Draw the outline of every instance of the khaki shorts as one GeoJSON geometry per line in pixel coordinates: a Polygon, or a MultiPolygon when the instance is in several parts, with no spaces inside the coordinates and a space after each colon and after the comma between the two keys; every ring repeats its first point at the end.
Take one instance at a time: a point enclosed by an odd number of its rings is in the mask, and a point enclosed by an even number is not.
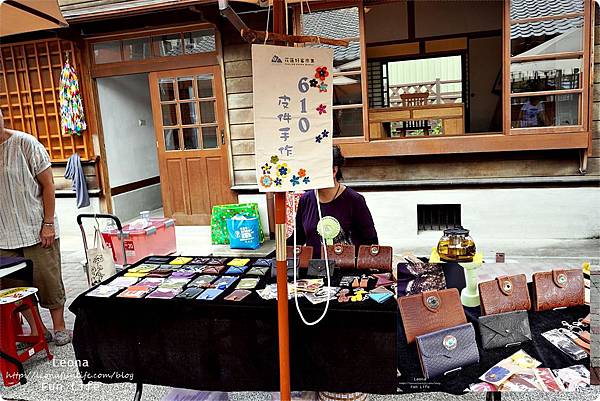
{"type": "Polygon", "coordinates": [[[41,306],[48,309],[55,309],[64,306],[66,299],[64,285],[62,279],[61,267],[60,244],[58,239],[48,248],[44,248],[39,244],[23,248],[13,249],[0,249],[0,256],[13,256],[22,257],[31,260],[33,264],[33,281],[29,282],[13,279],[5,278],[0,281],[0,288],[4,289],[23,286],[32,286],[38,288],[38,296],[41,306]]]}

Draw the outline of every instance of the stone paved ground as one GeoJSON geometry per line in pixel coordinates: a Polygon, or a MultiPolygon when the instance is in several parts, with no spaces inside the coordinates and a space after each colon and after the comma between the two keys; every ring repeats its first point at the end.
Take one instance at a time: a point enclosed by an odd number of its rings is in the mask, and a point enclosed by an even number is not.
{"type": "MultiPolygon", "coordinates": [[[[58,348],[51,344],[51,348],[56,361],[49,363],[37,356],[26,363],[26,370],[30,379],[28,384],[7,389],[0,385],[0,401],[3,397],[31,401],[77,401],[132,400],[134,385],[104,385],[95,383],[83,386],[74,365],[75,358],[72,345],[58,348]]],[[[523,271],[529,274],[537,270],[542,270],[557,266],[572,267],[580,266],[586,260],[598,266],[600,259],[600,240],[585,240],[581,241],[531,241],[527,242],[511,241],[479,241],[479,249],[485,250],[486,261],[492,262],[495,250],[507,252],[507,265],[488,264],[481,277],[492,277],[506,270],[523,271]]],[[[79,231],[73,230],[63,230],[61,241],[63,264],[63,275],[69,304],[79,294],[87,289],[86,279],[80,262],[84,259],[83,246],[79,231]]],[[[190,255],[209,254],[210,233],[208,227],[177,227],[178,253],[190,255]]],[[[600,401],[600,386],[585,393],[552,395],[548,394],[511,394],[503,395],[503,399],[512,401],[589,400],[600,401]]],[[[600,270],[594,277],[594,294],[592,303],[594,324],[594,363],[600,367],[600,327],[599,306],[600,270]]],[[[448,400],[456,398],[443,394],[427,394],[421,395],[387,396],[373,396],[370,400],[381,401],[386,400],[411,401],[448,400]]],[[[158,386],[145,386],[143,400],[163,400],[171,389],[158,386]]],[[[271,400],[272,395],[268,393],[232,393],[228,397],[234,401],[271,400]]],[[[392,243],[396,249],[405,250],[409,249],[420,255],[427,255],[431,247],[421,244],[393,244],[394,240],[386,241],[382,238],[383,242],[392,243]]],[[[483,400],[483,395],[470,395],[461,397],[462,400],[483,400]]],[[[74,315],[67,311],[66,318],[68,327],[73,328],[74,315]]],[[[42,311],[43,319],[49,325],[49,313],[42,311]]]]}

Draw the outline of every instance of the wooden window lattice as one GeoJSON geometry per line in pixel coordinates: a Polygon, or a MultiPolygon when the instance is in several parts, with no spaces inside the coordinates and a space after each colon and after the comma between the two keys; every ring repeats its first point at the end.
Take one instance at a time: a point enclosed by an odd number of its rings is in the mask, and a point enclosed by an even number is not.
{"type": "MultiPolygon", "coordinates": [[[[53,162],[64,161],[77,151],[83,160],[90,160],[93,156],[88,130],[81,136],[63,135],[60,126],[60,115],[59,96],[60,74],[65,61],[66,53],[70,53],[70,62],[76,70],[81,81],[79,52],[72,42],[56,39],[23,43],[8,44],[0,46],[0,105],[4,118],[5,127],[25,132],[34,135],[46,148],[53,162]]],[[[87,117],[87,110],[84,102],[84,108],[87,117]]]]}

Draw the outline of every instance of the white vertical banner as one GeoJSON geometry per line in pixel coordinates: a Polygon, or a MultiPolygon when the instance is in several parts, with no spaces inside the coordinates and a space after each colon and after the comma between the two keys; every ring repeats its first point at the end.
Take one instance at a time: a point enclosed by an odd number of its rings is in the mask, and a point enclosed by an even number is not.
{"type": "Polygon", "coordinates": [[[324,48],[290,47],[254,44],[252,48],[254,121],[256,174],[259,190],[263,192],[284,192],[333,187],[332,161],[333,95],[333,50],[324,48]]]}

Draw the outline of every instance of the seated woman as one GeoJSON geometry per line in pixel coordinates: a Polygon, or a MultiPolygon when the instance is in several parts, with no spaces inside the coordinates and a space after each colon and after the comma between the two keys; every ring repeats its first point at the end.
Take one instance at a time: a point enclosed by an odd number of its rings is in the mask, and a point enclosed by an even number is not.
{"type": "MultiPolygon", "coordinates": [[[[378,238],[371,213],[362,195],[340,183],[343,178],[342,170],[345,160],[339,147],[333,146],[333,167],[334,187],[318,190],[322,217],[329,216],[337,221],[340,227],[339,233],[333,240],[333,244],[354,244],[357,250],[360,245],[369,245],[378,244],[378,238]]],[[[317,207],[317,201],[314,191],[309,191],[301,197],[299,202],[296,217],[297,245],[313,246],[313,258],[321,258],[321,252],[322,240],[317,228],[319,221],[319,213],[317,207]]],[[[293,245],[293,236],[288,239],[288,245],[293,245]]]]}

